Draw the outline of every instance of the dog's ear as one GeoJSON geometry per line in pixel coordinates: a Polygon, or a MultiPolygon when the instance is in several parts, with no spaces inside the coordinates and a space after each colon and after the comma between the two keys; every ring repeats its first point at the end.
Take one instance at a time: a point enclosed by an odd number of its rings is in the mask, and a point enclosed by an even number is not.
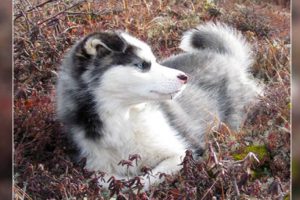
{"type": "Polygon", "coordinates": [[[92,56],[96,55],[99,57],[103,57],[111,53],[112,52],[123,52],[127,49],[127,44],[123,38],[117,33],[113,32],[102,32],[98,33],[95,33],[86,37],[83,42],[83,51],[87,54],[92,56]]]}

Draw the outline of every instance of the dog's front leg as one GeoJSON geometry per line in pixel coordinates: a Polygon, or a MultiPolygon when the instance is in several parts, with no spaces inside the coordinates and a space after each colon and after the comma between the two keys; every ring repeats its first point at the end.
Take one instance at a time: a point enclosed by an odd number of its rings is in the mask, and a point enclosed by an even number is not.
{"type": "Polygon", "coordinates": [[[164,181],[164,177],[159,178],[159,175],[160,173],[171,174],[169,175],[177,173],[181,168],[180,162],[181,164],[183,157],[182,155],[174,155],[174,156],[166,158],[166,159],[162,161],[152,170],[152,175],[154,176],[150,176],[147,178],[145,178],[144,186],[144,190],[146,191],[149,190],[151,184],[152,185],[158,184],[164,181]]]}

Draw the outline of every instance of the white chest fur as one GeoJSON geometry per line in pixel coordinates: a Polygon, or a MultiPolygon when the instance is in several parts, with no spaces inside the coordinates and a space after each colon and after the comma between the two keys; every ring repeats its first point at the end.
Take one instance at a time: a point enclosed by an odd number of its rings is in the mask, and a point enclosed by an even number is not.
{"type": "MultiPolygon", "coordinates": [[[[155,107],[143,104],[132,107],[122,113],[122,111],[114,113],[109,112],[103,113],[102,117],[104,124],[104,136],[100,139],[96,141],[91,141],[80,137],[78,141],[77,141],[80,145],[82,156],[87,158],[86,168],[90,170],[97,170],[104,171],[108,173],[117,174],[124,177],[128,172],[126,167],[119,166],[118,163],[124,159],[128,159],[129,154],[139,154],[142,158],[138,166],[130,167],[129,172],[132,175],[138,175],[140,167],[145,166],[154,168],[165,160],[176,157],[177,166],[180,162],[180,158],[183,158],[186,147],[180,137],[178,136],[176,131],[170,126],[160,110],[155,107]]],[[[171,167],[165,164],[164,163],[164,168],[171,167]]],[[[163,171],[172,171],[172,169],[169,170],[161,169],[163,171]]],[[[174,168],[173,163],[171,168],[174,168]]]]}

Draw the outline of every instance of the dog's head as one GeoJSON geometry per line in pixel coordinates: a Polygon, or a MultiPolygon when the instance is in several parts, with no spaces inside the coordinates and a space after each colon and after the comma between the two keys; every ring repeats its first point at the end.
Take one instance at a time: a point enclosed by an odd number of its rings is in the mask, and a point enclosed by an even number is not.
{"type": "Polygon", "coordinates": [[[187,81],[187,77],[184,72],[178,70],[165,67],[157,63],[156,59],[148,45],[124,32],[99,32],[87,36],[78,43],[73,50],[72,58],[73,62],[73,73],[75,77],[90,89],[93,88],[95,93],[113,99],[117,99],[131,104],[140,103],[150,100],[164,100],[172,98],[183,89],[187,81]]]}

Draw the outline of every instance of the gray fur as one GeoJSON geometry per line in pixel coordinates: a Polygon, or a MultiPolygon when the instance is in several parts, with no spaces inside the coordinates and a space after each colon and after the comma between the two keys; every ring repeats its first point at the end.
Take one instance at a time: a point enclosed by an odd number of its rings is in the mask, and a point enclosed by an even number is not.
{"type": "Polygon", "coordinates": [[[175,99],[176,103],[163,104],[165,111],[168,111],[168,116],[172,116],[170,121],[181,130],[188,129],[183,127],[191,127],[196,128],[193,131],[189,128],[189,134],[194,135],[198,135],[206,132],[211,125],[210,123],[216,118],[225,123],[233,130],[238,130],[245,118],[246,107],[256,100],[257,95],[261,93],[261,89],[248,70],[251,66],[252,60],[252,53],[248,43],[245,40],[237,31],[221,24],[211,24],[197,28],[188,32],[190,45],[194,50],[174,56],[163,61],[162,64],[166,66],[184,71],[189,75],[190,79],[185,89],[179,98],[175,99]],[[187,116],[178,111],[178,105],[183,109],[187,116]],[[226,39],[228,37],[235,42],[230,44],[226,39]],[[206,30],[207,26],[212,26],[206,30]],[[197,122],[193,123],[196,118],[197,122]],[[211,113],[209,116],[207,112],[211,113]]]}

